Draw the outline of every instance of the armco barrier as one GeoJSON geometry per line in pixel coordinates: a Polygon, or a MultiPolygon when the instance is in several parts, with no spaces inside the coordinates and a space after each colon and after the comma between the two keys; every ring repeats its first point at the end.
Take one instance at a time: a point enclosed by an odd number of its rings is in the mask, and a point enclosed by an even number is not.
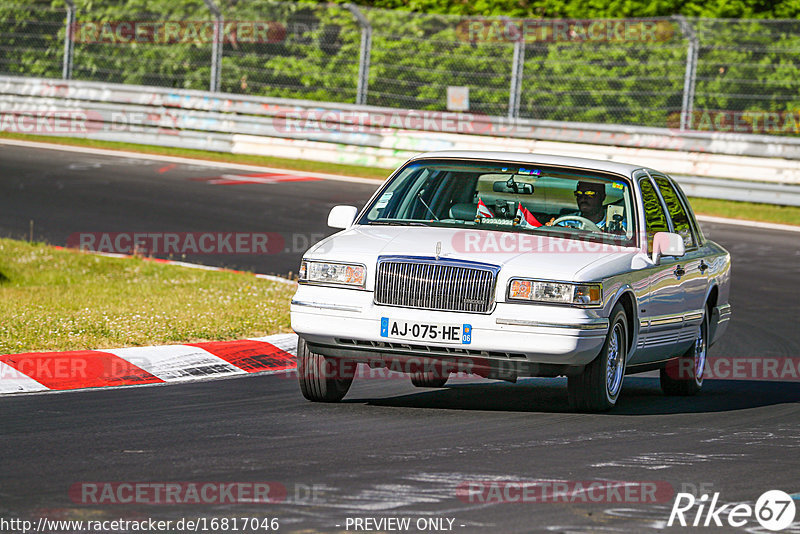
{"type": "Polygon", "coordinates": [[[0,131],[35,123],[35,118],[50,112],[72,112],[84,118],[81,129],[47,132],[29,131],[116,141],[375,166],[389,169],[416,153],[432,150],[487,150],[533,152],[623,161],[656,168],[674,175],[685,184],[689,194],[711,198],[738,199],[800,206],[800,139],[760,135],[686,132],[652,128],[523,120],[469,114],[416,111],[260,97],[126,85],[0,76],[0,131]],[[28,122],[15,120],[26,116],[28,122]]]}

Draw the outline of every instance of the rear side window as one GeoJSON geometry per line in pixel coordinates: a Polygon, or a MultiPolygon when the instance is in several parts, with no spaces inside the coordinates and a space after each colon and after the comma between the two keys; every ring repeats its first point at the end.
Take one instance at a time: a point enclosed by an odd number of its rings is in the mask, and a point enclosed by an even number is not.
{"type": "Polygon", "coordinates": [[[653,245],[653,238],[656,232],[668,232],[669,228],[666,216],[658,197],[652,184],[649,179],[641,179],[640,184],[643,201],[645,216],[646,229],[648,241],[648,253],[652,253],[653,245]]]}
{"type": "Polygon", "coordinates": [[[697,246],[697,240],[693,232],[691,223],[677,193],[668,179],[664,176],[654,175],[653,177],[659,189],[667,207],[671,219],[673,224],[674,231],[682,237],[686,248],[691,248],[697,246]]]}

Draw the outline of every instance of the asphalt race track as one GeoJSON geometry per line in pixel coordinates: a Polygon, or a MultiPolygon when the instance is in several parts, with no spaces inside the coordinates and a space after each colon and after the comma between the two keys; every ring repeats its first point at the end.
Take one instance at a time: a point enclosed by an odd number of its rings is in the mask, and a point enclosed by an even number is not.
{"type": "Polygon", "coordinates": [[[32,219],[34,239],[57,245],[66,245],[70,237],[86,233],[237,232],[242,233],[259,232],[280,235],[284,244],[275,254],[180,254],[172,258],[212,265],[246,269],[266,274],[296,272],[303,252],[314,242],[334,232],[326,224],[328,210],[336,204],[355,203],[361,207],[376,189],[377,185],[324,180],[249,184],[229,178],[250,176],[257,173],[200,166],[178,165],[141,159],[88,155],[52,150],[31,149],[0,144],[1,179],[0,184],[0,236],[28,239],[32,219]]]}
{"type": "MultiPolygon", "coordinates": [[[[719,503],[753,502],[766,490],[800,491],[800,381],[712,380],[696,398],[668,398],[661,395],[658,379],[650,375],[627,376],[618,406],[611,414],[590,415],[570,413],[564,379],[527,379],[514,384],[462,380],[444,389],[426,391],[414,388],[407,379],[357,379],[343,404],[309,404],[301,396],[293,376],[269,375],[165,386],[0,397],[0,517],[111,519],[120,518],[277,517],[283,532],[345,531],[347,517],[450,518],[454,532],[644,532],[664,529],[674,498],[654,502],[488,503],[457,496],[459,485],[496,481],[652,481],[696,494],[720,492],[719,503]],[[84,482],[273,482],[287,489],[286,499],[272,504],[85,505],[70,498],[69,487],[84,482]]],[[[307,236],[331,233],[324,225],[328,209],[336,203],[362,204],[373,191],[370,185],[330,181],[313,181],[220,185],[204,181],[225,173],[217,169],[145,161],[0,145],[0,236],[27,237],[32,218],[35,238],[61,245],[75,232],[176,231],[264,231],[307,236]]],[[[706,234],[733,253],[732,321],[725,339],[711,350],[711,355],[756,359],[800,356],[797,312],[800,304],[800,240],[795,233],[705,224],[706,234]]],[[[188,257],[190,261],[279,273],[296,270],[302,250],[290,250],[269,256],[243,255],[188,257]]],[[[678,532],[764,532],[753,519],[745,529],[670,528],[678,532]]],[[[800,519],[787,532],[800,532],[800,519]]]]}

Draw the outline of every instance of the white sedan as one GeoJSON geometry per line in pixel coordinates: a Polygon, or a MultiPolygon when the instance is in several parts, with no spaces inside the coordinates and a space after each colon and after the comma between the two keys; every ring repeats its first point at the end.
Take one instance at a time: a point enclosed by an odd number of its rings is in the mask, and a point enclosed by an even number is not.
{"type": "Polygon", "coordinates": [[[327,223],[344,230],[314,245],[303,257],[298,290],[291,303],[291,324],[298,336],[298,373],[302,394],[311,401],[339,402],[348,391],[358,363],[408,372],[414,386],[443,387],[451,373],[463,371],[488,378],[512,381],[524,376],[567,377],[570,404],[579,411],[603,411],[616,405],[625,374],[660,369],[661,387],[667,395],[693,395],[702,387],[707,350],[723,333],[730,318],[730,254],[704,237],[684,193],[668,175],[641,166],[577,158],[494,152],[433,152],[410,159],[382,185],[360,213],[352,206],[334,206],[327,223]]]}

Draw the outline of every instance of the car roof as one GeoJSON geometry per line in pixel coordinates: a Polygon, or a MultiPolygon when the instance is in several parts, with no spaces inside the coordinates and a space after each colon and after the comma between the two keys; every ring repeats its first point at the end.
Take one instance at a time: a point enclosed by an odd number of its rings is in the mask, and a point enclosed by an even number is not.
{"type": "Polygon", "coordinates": [[[417,155],[411,159],[434,158],[451,158],[475,160],[496,160],[532,164],[578,167],[620,174],[630,177],[634,171],[645,168],[641,165],[636,165],[605,160],[531,153],[488,151],[433,151],[417,155]]]}

